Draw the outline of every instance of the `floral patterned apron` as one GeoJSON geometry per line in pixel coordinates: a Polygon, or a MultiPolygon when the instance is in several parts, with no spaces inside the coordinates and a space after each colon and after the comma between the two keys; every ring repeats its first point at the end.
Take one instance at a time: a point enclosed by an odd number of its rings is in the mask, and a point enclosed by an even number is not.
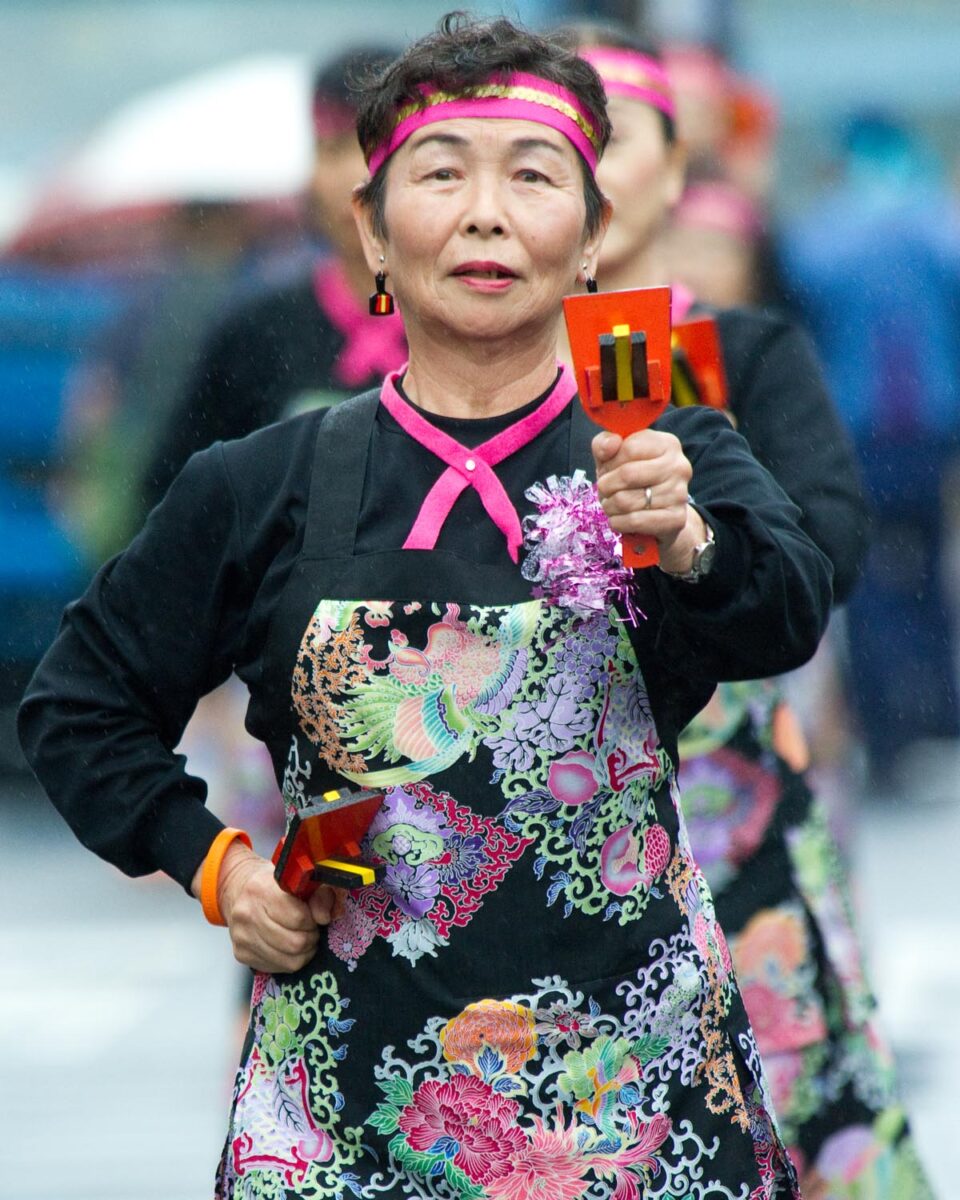
{"type": "MultiPolygon", "coordinates": [[[[366,838],[364,851],[387,868],[381,884],[351,893],[313,960],[296,974],[258,977],[216,1194],[224,1198],[432,1197],[509,1200],[640,1199],[745,1200],[794,1195],[793,1174],[769,1111],[758,1059],[706,882],[690,855],[670,759],[660,743],[636,651],[615,611],[586,620],[534,599],[518,567],[491,567],[436,549],[356,554],[356,533],[378,396],[370,393],[329,412],[319,434],[303,548],[270,626],[267,672],[278,712],[290,711],[289,752],[281,783],[288,815],[328,788],[350,782],[384,789],[384,803],[366,838]]],[[[591,428],[576,406],[570,415],[569,460],[555,464],[559,475],[590,464],[591,428]]]]}

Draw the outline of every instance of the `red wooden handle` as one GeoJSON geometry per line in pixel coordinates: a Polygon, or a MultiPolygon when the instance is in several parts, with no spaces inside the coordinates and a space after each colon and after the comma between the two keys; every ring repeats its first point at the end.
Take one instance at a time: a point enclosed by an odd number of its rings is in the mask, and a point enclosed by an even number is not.
{"type": "Polygon", "coordinates": [[[649,567],[658,564],[660,560],[657,541],[652,535],[622,535],[622,554],[624,566],[635,569],[649,567]]]}

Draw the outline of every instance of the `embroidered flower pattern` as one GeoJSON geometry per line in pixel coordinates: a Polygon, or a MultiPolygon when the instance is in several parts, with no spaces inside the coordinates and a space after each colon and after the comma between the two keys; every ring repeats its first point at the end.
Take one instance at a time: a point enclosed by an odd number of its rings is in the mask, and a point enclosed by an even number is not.
{"type": "Polygon", "coordinates": [[[589,1015],[571,1008],[560,1001],[556,1001],[547,1008],[537,1010],[535,1014],[536,1022],[535,1031],[547,1046],[554,1047],[562,1043],[575,1050],[580,1048],[582,1039],[596,1037],[598,1030],[592,1019],[599,1015],[599,1008],[593,1002],[589,1015]]]}
{"type": "MultiPolygon", "coordinates": [[[[305,684],[298,690],[297,710],[303,731],[314,736],[322,713],[325,761],[352,780],[387,789],[387,811],[396,795],[428,786],[427,778],[485,747],[505,803],[498,819],[460,828],[445,819],[432,830],[430,852],[421,854],[427,834],[397,824],[388,849],[375,839],[369,848],[386,866],[386,878],[362,900],[366,920],[349,913],[331,938],[337,954],[354,963],[374,936],[383,936],[412,961],[447,944],[451,899],[457,923],[477,909],[467,896],[474,880],[490,880],[490,865],[502,862],[504,840],[521,849],[535,842],[534,872],[546,879],[546,902],[626,924],[639,919],[656,890],[664,851],[661,826],[655,826],[656,795],[670,777],[671,765],[659,744],[650,707],[626,632],[611,626],[607,613],[590,611],[573,621],[560,609],[530,603],[499,609],[431,605],[414,615],[423,631],[418,637],[384,623],[397,606],[324,601],[313,617],[301,648],[300,679],[326,691],[323,704],[306,700],[305,684]],[[417,861],[400,845],[409,836],[417,861]]],[[[292,809],[309,790],[291,785],[285,788],[292,809]]],[[[419,818],[437,820],[419,803],[419,818]]]]}
{"type": "Polygon", "coordinates": [[[282,984],[275,976],[256,975],[252,1008],[253,1047],[238,1074],[227,1142],[217,1176],[216,1197],[238,1194],[263,1197],[282,1196],[287,1187],[304,1196],[333,1196],[342,1178],[350,1178],[349,1168],[361,1155],[362,1129],[342,1126],[338,1114],[343,1104],[334,1069],[347,1053],[347,1045],[337,1045],[355,1024],[345,1016],[350,999],[339,996],[333,975],[326,972],[311,977],[308,988],[304,983],[282,984]]]}
{"type": "Polygon", "coordinates": [[[439,1034],[445,1058],[452,1063],[458,1063],[477,1074],[508,1072],[515,1075],[535,1053],[537,1038],[534,1014],[531,1010],[506,1001],[483,1000],[469,1006],[458,1016],[446,1024],[439,1034]],[[479,1060],[485,1053],[490,1061],[481,1065],[479,1060]]]}
{"type": "Polygon", "coordinates": [[[497,1094],[490,1085],[472,1076],[456,1075],[446,1081],[428,1080],[418,1088],[411,1102],[399,1116],[397,1124],[409,1148],[433,1159],[430,1173],[439,1174],[433,1167],[451,1163],[473,1182],[484,1186],[508,1172],[512,1155],[521,1149],[525,1138],[516,1123],[520,1109],[517,1103],[497,1094]]]}
{"type": "MultiPolygon", "coordinates": [[[[392,1045],[372,1046],[359,1027],[358,1094],[343,1096],[336,1081],[352,1032],[332,974],[313,978],[308,985],[256,981],[253,1051],[243,1067],[222,1175],[236,1198],[330,1200],[416,1194],[423,1200],[637,1200],[650,1196],[699,1196],[707,1179],[712,1200],[745,1200],[752,1156],[757,1163],[751,1200],[770,1200],[790,1173],[757,1088],[747,1086],[760,1069],[735,1060],[728,1022],[734,991],[730,953],[713,916],[709,894],[689,857],[669,758],[662,748],[634,650],[604,587],[580,610],[533,603],[497,607],[322,601],[303,640],[294,692],[297,723],[283,784],[287,812],[301,809],[324,786],[322,768],[384,792],[384,802],[364,841],[363,854],[384,867],[381,883],[351,893],[326,938],[338,970],[354,970],[377,939],[385,940],[397,963],[393,984],[426,956],[440,956],[529,850],[523,870],[541,883],[554,938],[562,928],[553,916],[597,916],[596,932],[629,949],[632,974],[576,989],[559,975],[533,980],[526,992],[424,1016],[432,966],[424,963],[427,985],[402,1001],[417,1014],[392,1045]],[[476,812],[454,794],[467,766],[477,780],[476,812]],[[279,1143],[267,1116],[280,1105],[286,1113],[279,1143]],[[378,1103],[361,1094],[374,1081],[383,1099],[378,1103]],[[633,924],[649,913],[650,936],[633,924]]],[[[510,943],[509,923],[493,922],[510,943]]]]}
{"type": "Polygon", "coordinates": [[[683,806],[690,838],[697,861],[716,893],[758,848],[772,820],[782,790],[776,770],[728,749],[717,749],[708,754],[683,760],[680,782],[683,806]]]}
{"type": "Polygon", "coordinates": [[[468,925],[482,905],[484,896],[494,889],[531,842],[490,818],[483,819],[425,783],[387,789],[384,803],[366,835],[363,850],[368,859],[385,864],[383,882],[346,895],[341,915],[328,927],[329,948],[352,969],[377,936],[387,939],[395,953],[415,963],[425,954],[434,955],[448,943],[452,928],[468,925]]]}
{"type": "MultiPolygon", "coordinates": [[[[413,1173],[419,1181],[423,1196],[477,1200],[574,1200],[578,1197],[609,1195],[619,1200],[642,1200],[656,1179],[657,1195],[695,1195],[695,1181],[704,1177],[719,1143],[702,1143],[686,1122],[678,1126],[662,1106],[676,1077],[690,1075],[690,1086],[708,1089],[707,1063],[687,1038],[690,1059],[662,1024],[657,1032],[645,1025],[645,1015],[671,1004],[703,1016],[710,992],[681,982],[682,1001],[668,992],[697,952],[689,937],[679,936],[634,977],[615,988],[627,999],[619,1017],[557,978],[536,981],[531,994],[474,1003],[445,1023],[435,1018],[408,1045],[417,1055],[411,1061],[389,1047],[375,1071],[383,1097],[367,1124],[389,1139],[390,1165],[380,1184],[386,1191],[413,1173]]],[[[744,1121],[753,1131],[760,1180],[769,1172],[771,1188],[757,1197],[773,1196],[783,1169],[773,1127],[757,1091],[743,1107],[744,1121]]],[[[728,1200],[743,1197],[715,1183],[710,1194],[728,1200]]]]}

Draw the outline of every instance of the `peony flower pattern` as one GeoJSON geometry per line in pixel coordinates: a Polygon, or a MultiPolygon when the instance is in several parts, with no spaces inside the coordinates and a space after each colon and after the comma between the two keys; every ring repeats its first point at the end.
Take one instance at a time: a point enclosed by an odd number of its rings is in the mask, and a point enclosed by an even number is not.
{"type": "MultiPolygon", "coordinates": [[[[520,1109],[516,1102],[497,1094],[490,1085],[472,1076],[456,1075],[447,1081],[427,1080],[417,1091],[398,1119],[398,1127],[410,1149],[442,1162],[450,1162],[473,1182],[483,1187],[510,1171],[510,1158],[521,1149],[526,1139],[516,1124],[520,1109]]],[[[431,1165],[431,1173],[440,1174],[431,1165]]]]}
{"type": "Polygon", "coordinates": [[[446,1024],[439,1033],[445,1059],[479,1075],[516,1074],[535,1053],[537,1040],[535,1015],[532,1010],[506,1001],[482,1000],[468,1006],[463,1012],[446,1024]]]}
{"type": "MultiPolygon", "coordinates": [[[[472,1003],[447,1022],[434,1017],[408,1045],[412,1058],[387,1047],[375,1072],[383,1097],[367,1124],[389,1139],[389,1167],[378,1181],[378,1191],[387,1193],[412,1174],[417,1178],[417,1195],[444,1200],[571,1200],[589,1196],[636,1200],[648,1195],[700,1196],[697,1181],[707,1176],[719,1142],[703,1143],[687,1123],[675,1124],[665,1106],[672,1082],[690,1068],[707,1090],[703,1054],[691,1065],[667,1032],[640,1031],[643,1021],[696,950],[688,936],[660,949],[637,975],[605,993],[611,1000],[619,993],[627,1000],[608,1008],[556,977],[536,981],[530,994],[472,1003]],[[576,1023],[579,1049],[572,1049],[563,1035],[576,1023]]],[[[779,1155],[775,1131],[757,1085],[743,1106],[743,1120],[754,1136],[760,1179],[764,1173],[758,1158],[779,1155]]],[[[707,988],[688,989],[684,1006],[702,1015],[710,1007],[707,988]]],[[[743,1199],[717,1182],[708,1193],[719,1200],[743,1199]]],[[[777,1180],[757,1197],[774,1197],[777,1180]]]]}

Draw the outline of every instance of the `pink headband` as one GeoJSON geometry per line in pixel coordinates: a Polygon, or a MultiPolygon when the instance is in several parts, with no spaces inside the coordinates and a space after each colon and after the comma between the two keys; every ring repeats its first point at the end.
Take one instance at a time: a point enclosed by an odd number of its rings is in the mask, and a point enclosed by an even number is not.
{"type": "Polygon", "coordinates": [[[422,103],[407,105],[397,113],[396,123],[390,137],[373,151],[367,162],[372,176],[383,164],[414,132],[432,123],[459,118],[508,118],[532,121],[549,126],[564,135],[581,154],[592,171],[596,170],[599,148],[599,136],[590,114],[572,92],[559,85],[530,74],[516,73],[500,81],[494,80],[456,93],[442,92],[428,85],[421,85],[422,103]]]}
{"type": "Polygon", "coordinates": [[[671,80],[663,65],[648,55],[629,49],[605,47],[585,47],[579,51],[579,55],[596,69],[602,80],[608,96],[619,96],[644,103],[656,108],[672,119],[676,119],[676,107],[671,80]]]}
{"type": "Polygon", "coordinates": [[[356,133],[356,110],[347,105],[331,101],[319,100],[313,105],[313,125],[315,138],[329,138],[341,136],[346,133],[356,133]]]}
{"type": "Polygon", "coordinates": [[[763,220],[760,211],[751,199],[734,186],[723,181],[705,181],[688,187],[673,214],[674,225],[690,228],[707,229],[751,241],[763,233],[763,220]]]}

